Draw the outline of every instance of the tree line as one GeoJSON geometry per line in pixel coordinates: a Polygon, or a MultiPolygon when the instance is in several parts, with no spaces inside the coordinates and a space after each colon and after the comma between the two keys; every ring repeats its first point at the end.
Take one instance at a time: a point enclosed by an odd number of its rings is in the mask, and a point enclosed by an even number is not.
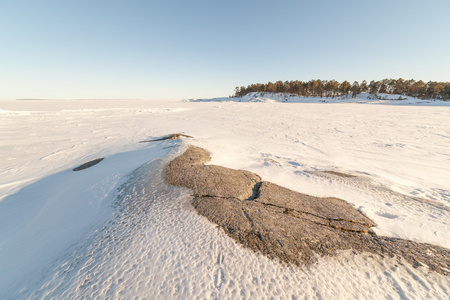
{"type": "Polygon", "coordinates": [[[385,79],[378,81],[373,80],[368,83],[365,79],[360,84],[357,80],[352,83],[347,81],[339,82],[335,80],[311,80],[307,82],[299,81],[277,81],[274,83],[270,82],[263,84],[259,83],[246,86],[236,87],[234,97],[240,97],[252,92],[269,93],[287,93],[300,96],[325,97],[350,96],[354,97],[361,92],[367,92],[377,97],[381,93],[402,95],[415,97],[423,99],[435,99],[450,100],[450,82],[442,82],[430,81],[426,83],[421,80],[415,81],[414,79],[406,80],[400,78],[398,79],[385,79]]]}

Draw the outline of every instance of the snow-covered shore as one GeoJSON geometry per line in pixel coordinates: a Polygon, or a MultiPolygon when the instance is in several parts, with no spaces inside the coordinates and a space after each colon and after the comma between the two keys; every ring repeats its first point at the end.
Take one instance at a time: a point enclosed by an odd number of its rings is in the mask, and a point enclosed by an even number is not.
{"type": "Polygon", "coordinates": [[[279,93],[259,93],[253,92],[241,97],[226,97],[206,99],[191,99],[188,101],[197,102],[271,102],[294,103],[348,103],[371,104],[398,105],[409,105],[432,106],[450,106],[450,101],[445,101],[437,99],[421,99],[409,96],[394,94],[388,94],[382,93],[377,95],[373,95],[368,93],[360,93],[353,98],[352,95],[331,97],[318,97],[298,96],[293,94],[279,93]]]}
{"type": "MultiPolygon", "coordinates": [[[[207,102],[122,100],[100,101],[0,101],[0,235],[0,297],[8,298],[52,295],[56,297],[106,296],[128,298],[132,296],[186,298],[198,297],[281,296],[350,298],[393,295],[398,298],[443,298],[449,294],[448,278],[406,265],[399,265],[393,260],[346,253],[340,258],[322,258],[319,264],[302,270],[284,266],[241,248],[191,209],[187,191],[167,188],[158,174],[164,162],[183,147],[179,140],[145,144],[137,142],[169,133],[182,132],[195,137],[189,143],[205,148],[213,154],[211,163],[255,172],[268,180],[297,191],[318,196],[332,196],[345,199],[378,223],[377,234],[430,243],[450,248],[450,191],[448,185],[450,177],[450,111],[446,102],[416,104],[417,100],[392,100],[393,104],[401,103],[410,105],[372,105],[357,103],[323,103],[317,100],[312,103],[285,103],[274,97],[258,101],[213,101],[207,102]],[[131,183],[127,175],[152,160],[154,179],[145,184],[153,188],[130,193],[152,202],[139,217],[128,218],[117,209],[118,189],[122,184],[134,185],[149,178],[137,176],[131,183]],[[318,176],[324,170],[341,171],[359,176],[357,180],[318,176]],[[72,168],[97,157],[106,157],[99,165],[79,172],[72,172],[72,168]]],[[[370,103],[391,104],[383,100],[375,100],[370,103]]]]}

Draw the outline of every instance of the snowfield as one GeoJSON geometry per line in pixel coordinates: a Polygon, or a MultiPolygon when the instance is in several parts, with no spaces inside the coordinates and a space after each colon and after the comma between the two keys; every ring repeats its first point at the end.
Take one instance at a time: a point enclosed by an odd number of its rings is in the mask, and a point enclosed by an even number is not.
{"type": "Polygon", "coordinates": [[[450,102],[409,99],[403,100],[374,100],[362,95],[355,99],[307,98],[252,94],[244,97],[181,101],[109,100],[54,100],[0,101],[0,299],[66,298],[163,299],[219,298],[366,299],[381,298],[404,299],[448,299],[450,295],[450,278],[427,270],[423,267],[415,268],[395,258],[343,252],[340,256],[319,258],[318,263],[302,268],[284,265],[243,248],[194,211],[190,204],[191,197],[188,189],[166,186],[162,173],[166,164],[185,149],[187,143],[204,148],[213,154],[211,164],[252,171],[267,180],[299,192],[320,196],[338,197],[346,200],[377,223],[376,234],[450,247],[450,102]],[[170,133],[184,133],[195,138],[144,143],[138,142],[159,137],[170,133]],[[76,172],[71,169],[101,156],[106,159],[93,167],[76,172]],[[322,171],[335,171],[358,176],[354,178],[344,178],[327,174],[322,171]]]}

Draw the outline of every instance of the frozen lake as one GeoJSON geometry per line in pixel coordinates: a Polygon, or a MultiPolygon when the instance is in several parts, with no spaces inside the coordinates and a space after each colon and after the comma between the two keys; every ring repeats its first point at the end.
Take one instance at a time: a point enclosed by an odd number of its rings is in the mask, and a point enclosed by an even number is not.
{"type": "Polygon", "coordinates": [[[339,197],[349,202],[377,223],[376,234],[450,247],[450,107],[443,105],[398,105],[362,103],[281,103],[276,101],[252,102],[209,102],[122,100],[42,100],[38,101],[0,101],[0,294],[0,298],[66,297],[159,298],[315,298],[402,298],[448,298],[450,278],[423,269],[399,264],[395,259],[345,253],[337,257],[320,259],[316,265],[300,268],[285,266],[242,248],[191,208],[189,190],[165,186],[162,174],[163,166],[188,143],[205,148],[212,154],[211,164],[253,171],[263,178],[296,191],[313,195],[339,197]],[[195,138],[142,144],[138,141],[178,132],[190,135],[195,138]],[[106,159],[94,167],[74,173],[72,168],[100,156],[106,159]],[[357,175],[353,180],[323,175],[320,171],[334,171],[357,175]]]}

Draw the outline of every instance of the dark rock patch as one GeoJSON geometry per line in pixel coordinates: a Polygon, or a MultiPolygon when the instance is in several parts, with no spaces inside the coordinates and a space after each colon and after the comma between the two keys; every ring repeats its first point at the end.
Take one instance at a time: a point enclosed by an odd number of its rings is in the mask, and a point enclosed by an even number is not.
{"type": "Polygon", "coordinates": [[[352,178],[356,177],[356,176],[340,172],[334,171],[322,171],[322,173],[325,173],[341,177],[348,178],[352,178]]]}
{"type": "Polygon", "coordinates": [[[73,171],[78,171],[86,169],[91,167],[97,164],[103,160],[105,158],[98,158],[93,160],[92,160],[81,165],[73,169],[73,171]]]}
{"type": "Polygon", "coordinates": [[[159,141],[168,140],[180,139],[181,137],[190,138],[194,138],[191,136],[179,133],[174,133],[176,134],[170,134],[166,136],[163,136],[163,137],[151,140],[140,141],[140,143],[153,142],[159,141]]]}
{"type": "Polygon", "coordinates": [[[251,172],[231,169],[212,165],[204,165],[210,158],[209,153],[198,147],[189,147],[186,152],[172,161],[166,169],[166,180],[168,184],[187,187],[194,191],[193,205],[199,214],[220,226],[227,234],[248,248],[284,262],[302,265],[313,262],[315,255],[336,255],[342,250],[352,250],[356,252],[368,252],[380,255],[396,256],[405,260],[415,266],[426,265],[432,270],[446,275],[450,274],[450,250],[434,245],[387,237],[377,236],[370,227],[377,225],[342,199],[334,198],[322,198],[298,193],[269,182],[261,182],[259,176],[251,172]]]}

